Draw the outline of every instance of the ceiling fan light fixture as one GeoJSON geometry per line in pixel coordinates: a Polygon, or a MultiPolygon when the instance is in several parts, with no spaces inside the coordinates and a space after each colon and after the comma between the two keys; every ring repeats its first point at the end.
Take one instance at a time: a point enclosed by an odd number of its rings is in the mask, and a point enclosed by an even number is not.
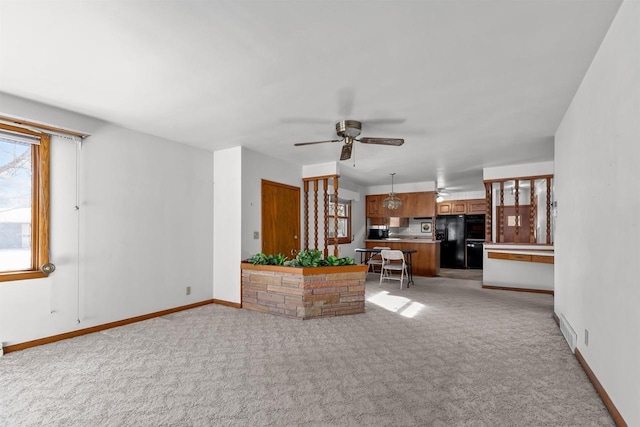
{"type": "Polygon", "coordinates": [[[436,203],[440,203],[444,201],[444,197],[442,196],[446,196],[450,194],[444,191],[446,189],[443,187],[437,187],[436,190],[436,203]]]}
{"type": "Polygon", "coordinates": [[[343,137],[347,137],[354,138],[360,135],[362,127],[361,122],[354,120],[344,120],[336,123],[336,130],[338,135],[343,137]]]}
{"type": "Polygon", "coordinates": [[[393,178],[395,174],[396,173],[391,173],[392,180],[392,184],[391,191],[388,197],[383,200],[382,205],[383,207],[391,210],[395,210],[401,207],[402,205],[402,200],[399,199],[395,193],[393,189],[393,178]]]}

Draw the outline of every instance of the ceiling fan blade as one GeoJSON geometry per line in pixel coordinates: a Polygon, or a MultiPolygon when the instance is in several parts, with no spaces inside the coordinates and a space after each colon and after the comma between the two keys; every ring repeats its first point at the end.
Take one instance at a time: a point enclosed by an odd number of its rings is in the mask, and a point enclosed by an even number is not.
{"type": "Polygon", "coordinates": [[[281,119],[281,123],[292,124],[313,124],[330,125],[333,121],[330,119],[321,119],[310,117],[285,117],[281,119]]]}
{"type": "Polygon", "coordinates": [[[295,143],[294,146],[300,146],[316,144],[327,143],[331,143],[343,141],[342,139],[339,139],[335,140],[329,140],[323,141],[307,142],[295,143]]]}
{"type": "Polygon", "coordinates": [[[345,144],[342,149],[341,154],[340,160],[347,160],[351,158],[353,144],[345,144]]]}
{"type": "Polygon", "coordinates": [[[406,122],[406,118],[372,118],[374,119],[370,119],[362,120],[362,123],[368,125],[375,125],[398,124],[402,124],[406,122]]]}
{"type": "Polygon", "coordinates": [[[386,145],[399,146],[404,144],[404,139],[392,138],[380,138],[362,137],[359,141],[366,144],[373,144],[386,145]]]}

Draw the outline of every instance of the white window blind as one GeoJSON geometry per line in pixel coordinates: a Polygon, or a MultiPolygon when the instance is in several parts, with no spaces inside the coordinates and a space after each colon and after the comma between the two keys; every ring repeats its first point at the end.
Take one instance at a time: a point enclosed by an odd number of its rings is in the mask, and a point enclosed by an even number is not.
{"type": "Polygon", "coordinates": [[[40,136],[30,135],[5,129],[0,129],[0,139],[11,142],[15,142],[28,144],[39,145],[40,143],[40,136]]]}

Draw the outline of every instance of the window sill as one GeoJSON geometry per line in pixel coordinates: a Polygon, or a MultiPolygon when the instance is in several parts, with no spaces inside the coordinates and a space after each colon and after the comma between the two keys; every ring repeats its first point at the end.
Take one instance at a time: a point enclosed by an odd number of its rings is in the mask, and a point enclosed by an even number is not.
{"type": "Polygon", "coordinates": [[[21,280],[43,278],[48,277],[46,274],[38,270],[33,270],[31,271],[22,271],[4,272],[0,272],[0,282],[14,281],[21,280]]]}

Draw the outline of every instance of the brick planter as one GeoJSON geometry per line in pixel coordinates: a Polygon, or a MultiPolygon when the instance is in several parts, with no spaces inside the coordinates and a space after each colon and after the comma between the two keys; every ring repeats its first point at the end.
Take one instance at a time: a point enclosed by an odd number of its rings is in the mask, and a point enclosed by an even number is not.
{"type": "Polygon", "coordinates": [[[364,299],[367,265],[356,265],[332,267],[317,267],[305,268],[262,265],[255,265],[243,262],[241,266],[242,276],[242,308],[298,319],[308,319],[361,313],[365,311],[364,299]]]}

